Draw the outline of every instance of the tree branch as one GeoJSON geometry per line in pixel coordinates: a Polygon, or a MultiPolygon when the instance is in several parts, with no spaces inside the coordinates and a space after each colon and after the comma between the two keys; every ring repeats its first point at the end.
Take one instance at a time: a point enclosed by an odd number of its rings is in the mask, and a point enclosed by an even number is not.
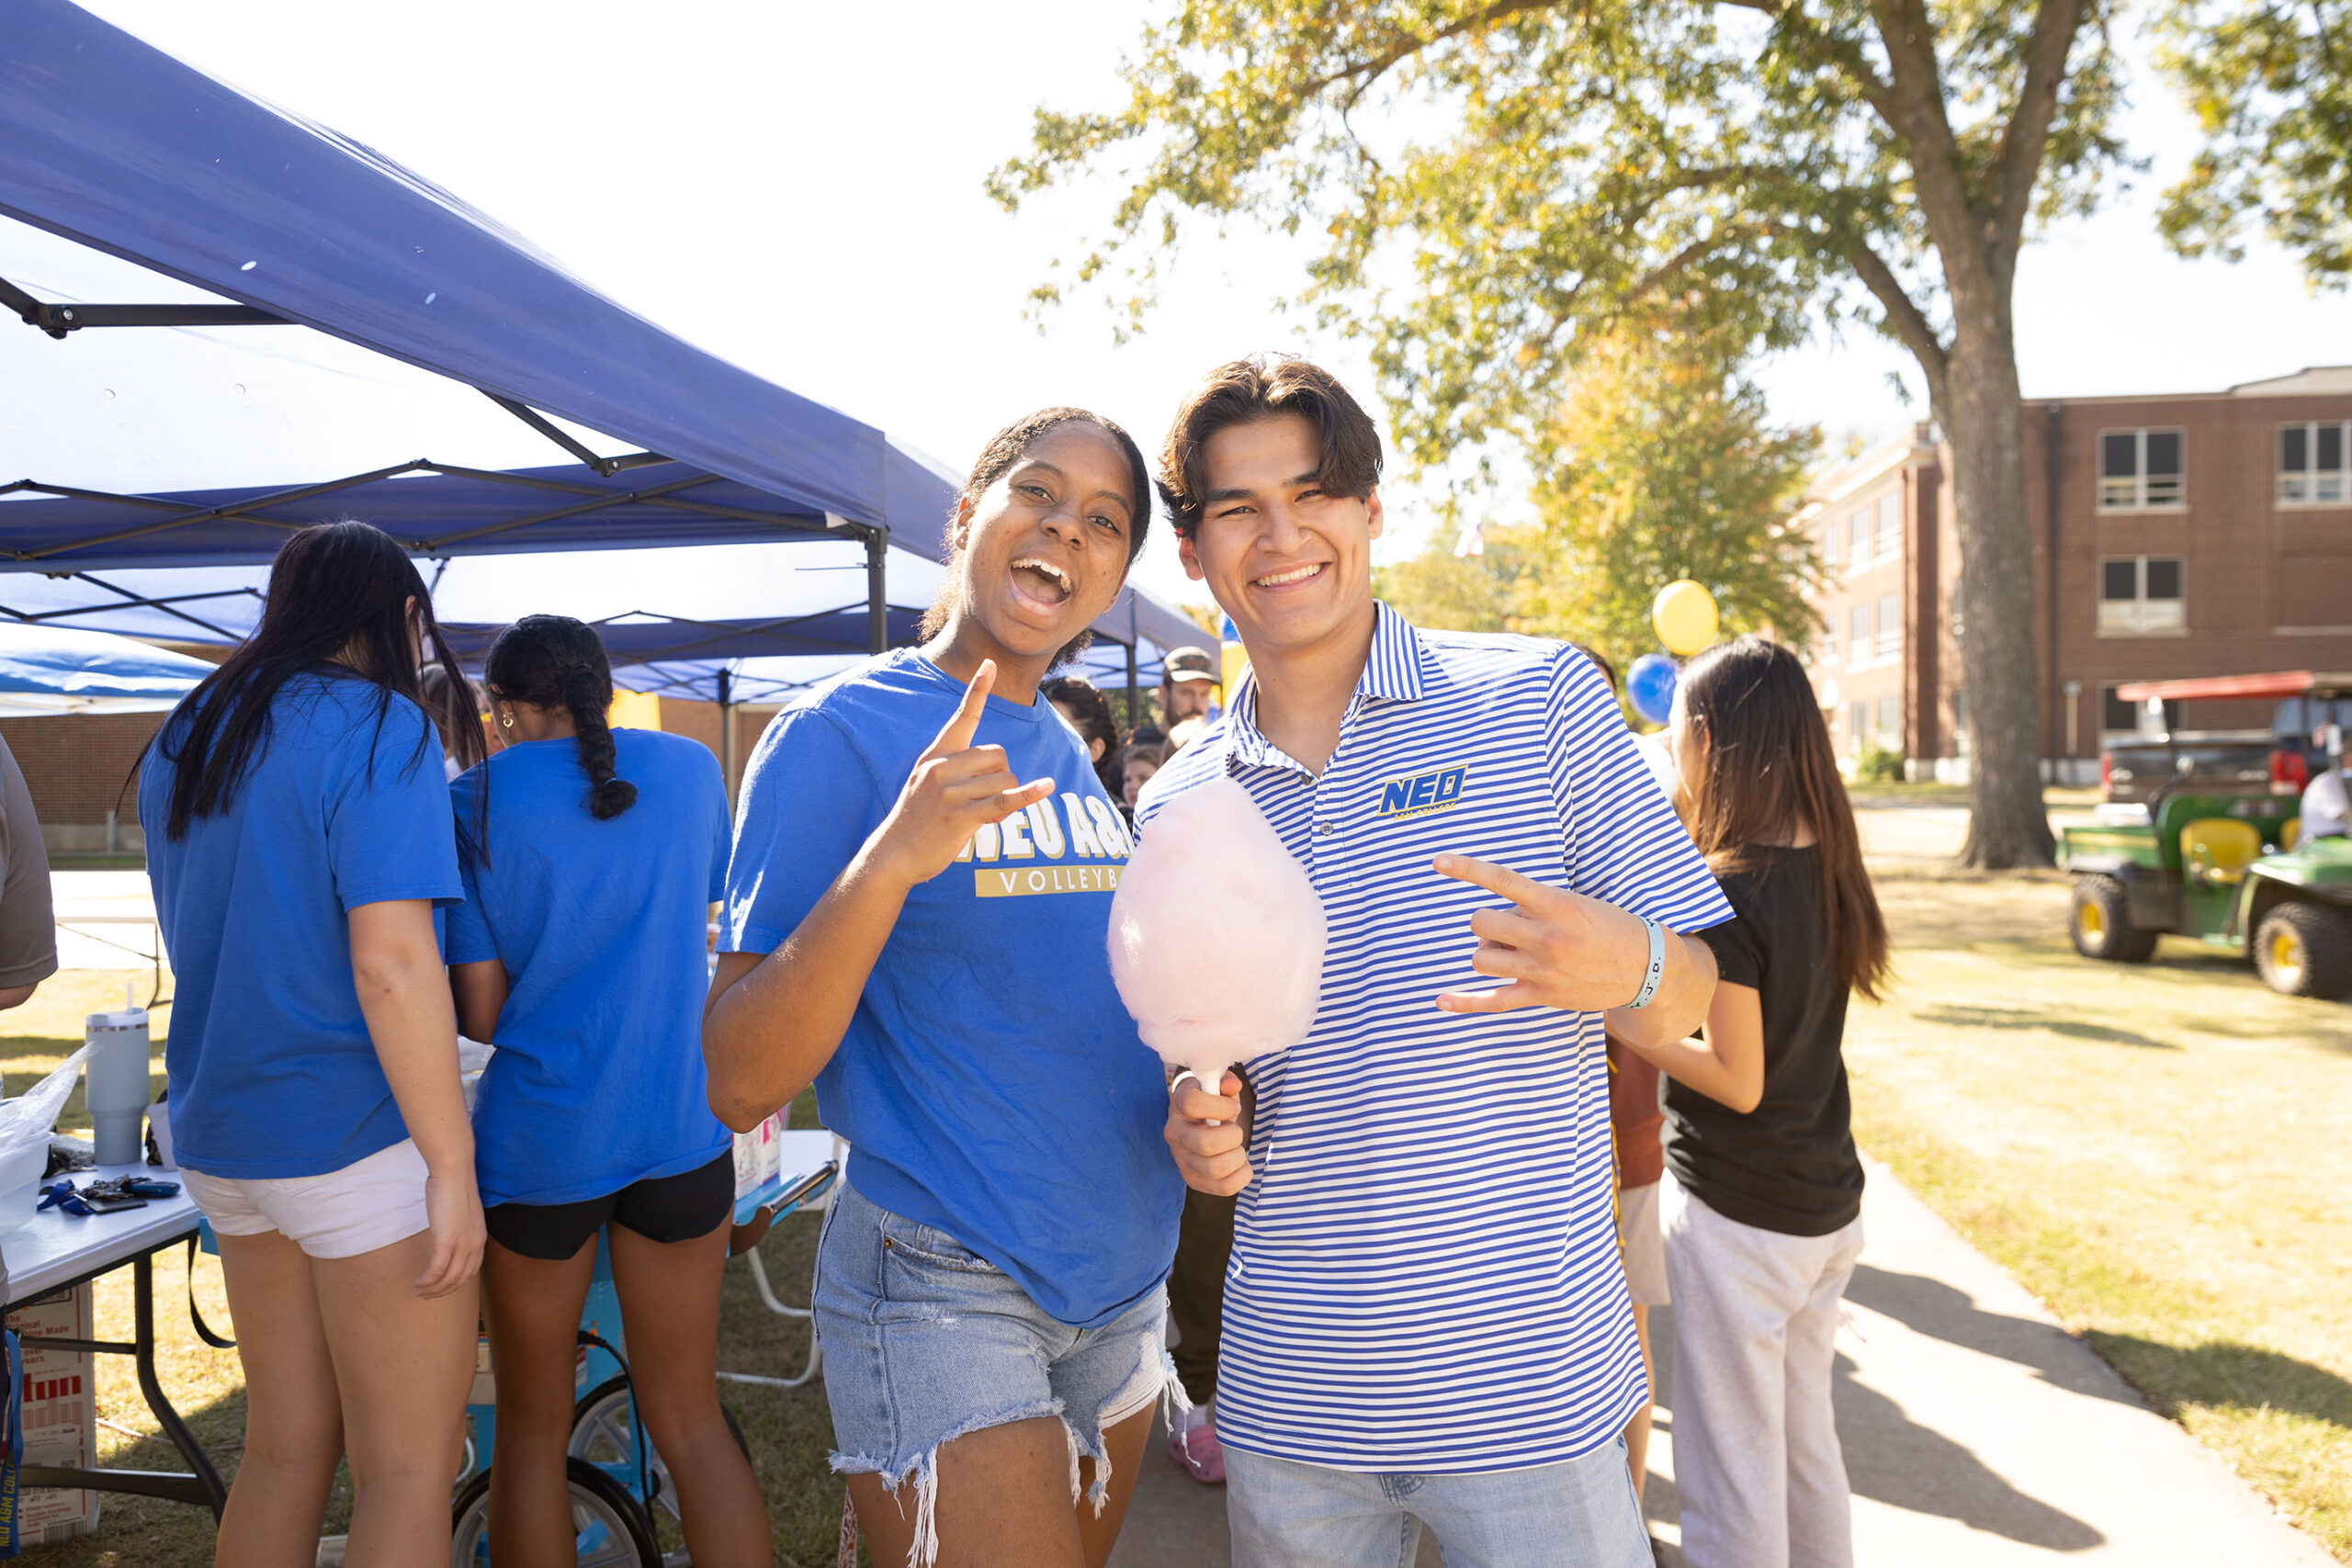
{"type": "Polygon", "coordinates": [[[1384,54],[1351,64],[1303,84],[1299,96],[1306,98],[1340,83],[1353,81],[1355,85],[1346,96],[1344,107],[1351,107],[1383,75],[1399,62],[1442,41],[1482,28],[1521,13],[1559,9],[1566,0],[1550,0],[1539,5],[1524,0],[1498,0],[1425,37],[1406,34],[1384,54]]]}
{"type": "Polygon", "coordinates": [[[1904,139],[1920,212],[1943,265],[1947,285],[1958,315],[1994,307],[1996,279],[1982,215],[1970,198],[1968,182],[1946,107],[1940,63],[1935,51],[1934,27],[1922,0],[1871,0],[1871,10],[1888,56],[1894,80],[1893,99],[1906,111],[1888,124],[1904,139]]]}
{"type": "Polygon", "coordinates": [[[1843,249],[1849,266],[1883,309],[1889,327],[1919,364],[1928,381],[1931,407],[1940,418],[1946,408],[1947,351],[1934,329],[1886,262],[1865,242],[1853,239],[1843,249]]]}
{"type": "Polygon", "coordinates": [[[2082,18],[2083,0],[2041,0],[2029,50],[2025,81],[2004,137],[2000,161],[2000,186],[1993,241],[1995,266],[2005,278],[2010,276],[2039,176],[2067,65],[2082,18]]]}
{"type": "Polygon", "coordinates": [[[1851,81],[1863,98],[1890,128],[1900,131],[1891,90],[1850,41],[1824,33],[1792,0],[1720,0],[1720,3],[1761,13],[1802,40],[1816,60],[1841,72],[1851,81]]]}

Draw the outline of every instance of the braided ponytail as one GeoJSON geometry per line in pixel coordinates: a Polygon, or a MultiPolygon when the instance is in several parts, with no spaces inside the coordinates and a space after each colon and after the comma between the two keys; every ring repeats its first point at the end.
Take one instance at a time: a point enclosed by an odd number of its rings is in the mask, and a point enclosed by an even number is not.
{"type": "Polygon", "coordinates": [[[593,628],[571,617],[541,615],[526,616],[499,634],[483,663],[486,682],[501,699],[568,711],[575,726],[578,758],[591,785],[582,804],[598,820],[607,820],[628,809],[639,795],[635,784],[616,776],[616,746],[607,716],[613,694],[608,656],[593,628]]]}
{"type": "Polygon", "coordinates": [[[617,749],[607,717],[613,692],[609,674],[600,659],[595,668],[584,663],[569,664],[562,672],[561,699],[573,716],[579,759],[592,784],[586,804],[592,815],[600,820],[611,819],[633,805],[638,794],[635,784],[615,776],[617,749]]]}

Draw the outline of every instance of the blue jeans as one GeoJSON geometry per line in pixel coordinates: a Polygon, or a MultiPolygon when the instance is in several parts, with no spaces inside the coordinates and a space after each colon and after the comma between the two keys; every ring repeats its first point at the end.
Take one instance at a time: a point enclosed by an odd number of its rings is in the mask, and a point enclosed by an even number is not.
{"type": "Polygon", "coordinates": [[[1235,1568],[1411,1568],[1423,1523],[1437,1531],[1448,1568],[1651,1568],[1653,1557],[1621,1439],[1576,1461],[1524,1469],[1469,1474],[1385,1474],[1341,1471],[1227,1449],[1227,1506],[1235,1568]]]}
{"type": "Polygon", "coordinates": [[[1096,1461],[1091,1501],[1100,1510],[1110,1475],[1102,1432],[1178,1387],[1164,1348],[1166,1295],[1157,1288],[1107,1325],[1086,1330],[1062,1325],[1039,1309],[1014,1280],[944,1232],[882,1209],[844,1182],[825,1217],[812,1302],[836,1446],[831,1467],[841,1473],[877,1473],[893,1492],[913,1481],[918,1568],[932,1540],[939,1446],[977,1430],[1037,1417],[1059,1417],[1069,1434],[1074,1503],[1080,1455],[1096,1461]]]}

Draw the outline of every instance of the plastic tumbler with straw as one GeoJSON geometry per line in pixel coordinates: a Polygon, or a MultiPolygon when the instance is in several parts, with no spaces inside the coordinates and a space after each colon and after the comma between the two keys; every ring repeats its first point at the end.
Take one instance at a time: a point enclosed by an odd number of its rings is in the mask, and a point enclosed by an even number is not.
{"type": "Polygon", "coordinates": [[[135,1005],[133,990],[127,987],[124,1010],[89,1014],[85,1021],[87,1108],[92,1119],[95,1160],[100,1166],[133,1164],[143,1159],[143,1117],[149,1099],[151,1040],[148,1011],[135,1005]]]}

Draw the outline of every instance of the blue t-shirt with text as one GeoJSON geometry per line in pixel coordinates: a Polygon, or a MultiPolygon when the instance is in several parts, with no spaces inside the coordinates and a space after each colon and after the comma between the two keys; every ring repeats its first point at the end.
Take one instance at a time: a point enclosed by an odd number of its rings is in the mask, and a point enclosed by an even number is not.
{"type": "Polygon", "coordinates": [[[478,1180],[483,1203],[560,1204],[604,1197],[635,1182],[690,1172],[728,1152],[731,1137],[708,1108],[699,1027],[707,985],[707,906],[723,896],[730,822],[717,759],[697,741],[656,731],[616,730],[616,773],[639,790],[631,807],[601,822],[587,810],[588,778],[571,737],[509,746],[448,786],[460,829],[478,831],[478,807],[487,788],[486,852],[462,856],[467,901],[450,913],[447,947],[451,964],[498,960],[510,982],[474,1111],[478,1180]]]}
{"type": "Polygon", "coordinates": [[[408,1136],[357,1003],[347,914],[364,904],[400,900],[454,901],[462,892],[440,746],[430,721],[414,703],[331,668],[291,677],[273,699],[260,751],[225,811],[193,819],[182,840],[165,832],[184,711],[167,720],[140,769],[139,807],[156,912],[177,986],[165,1055],[175,1146],[181,1163],[205,1174],[231,1179],[282,1179],[330,1174],[408,1136]]]}
{"type": "MultiPolygon", "coordinates": [[[[1099,1326],[1159,1286],[1173,1256],[1182,1189],[1161,1137],[1167,1104],[1160,1064],[1141,1041],[1110,979],[1106,948],[1109,905],[1131,843],[1076,734],[1046,700],[1027,706],[989,696],[974,743],[1001,746],[1019,780],[1055,779],[1055,795],[979,834],[951,866],[910,892],[836,1053],[816,1081],[825,1122],[853,1144],[849,1179],[883,1209],[941,1229],[1012,1277],[1042,1311],[1072,1326],[1099,1326]]],[[[763,736],[746,775],[720,944],[725,951],[770,953],[786,941],[891,808],[916,762],[954,713],[966,689],[915,649],[873,660],[779,715],[763,736]]]]}

